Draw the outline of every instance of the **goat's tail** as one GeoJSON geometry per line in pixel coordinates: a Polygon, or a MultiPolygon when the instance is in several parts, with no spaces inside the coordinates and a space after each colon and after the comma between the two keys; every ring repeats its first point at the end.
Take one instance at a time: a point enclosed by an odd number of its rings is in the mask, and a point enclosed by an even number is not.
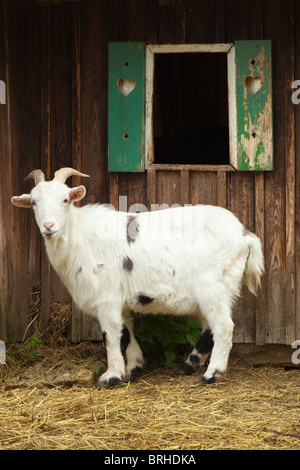
{"type": "Polygon", "coordinates": [[[260,286],[261,282],[261,277],[264,272],[264,258],[261,243],[259,238],[254,234],[250,232],[246,232],[246,234],[244,235],[246,243],[249,249],[249,253],[244,273],[244,280],[250,292],[256,295],[257,291],[260,286]]]}

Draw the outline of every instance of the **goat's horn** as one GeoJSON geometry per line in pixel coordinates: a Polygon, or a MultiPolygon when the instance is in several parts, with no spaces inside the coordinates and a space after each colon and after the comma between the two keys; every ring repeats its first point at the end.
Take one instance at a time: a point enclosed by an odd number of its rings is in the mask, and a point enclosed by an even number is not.
{"type": "Polygon", "coordinates": [[[56,181],[60,181],[61,183],[65,183],[66,179],[71,176],[74,175],[82,176],[85,177],[89,177],[89,175],[85,174],[82,173],[72,168],[67,167],[59,169],[55,172],[54,179],[56,181]]]}
{"type": "Polygon", "coordinates": [[[45,176],[41,169],[36,169],[38,170],[33,170],[28,176],[24,178],[24,182],[26,180],[32,179],[30,178],[34,179],[35,185],[39,184],[41,182],[45,181],[45,176]]]}

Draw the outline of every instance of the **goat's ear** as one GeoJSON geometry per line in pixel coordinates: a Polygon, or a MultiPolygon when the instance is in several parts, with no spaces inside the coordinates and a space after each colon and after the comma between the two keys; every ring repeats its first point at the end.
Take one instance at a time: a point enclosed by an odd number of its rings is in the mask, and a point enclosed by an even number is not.
{"type": "Polygon", "coordinates": [[[85,196],[86,192],[86,191],[85,187],[81,185],[81,186],[76,187],[71,189],[69,194],[70,196],[70,202],[75,202],[80,200],[85,196]]]}
{"type": "Polygon", "coordinates": [[[13,196],[11,199],[12,204],[13,204],[18,207],[27,208],[31,208],[33,205],[31,201],[31,196],[28,194],[24,194],[20,196],[13,196]]]}

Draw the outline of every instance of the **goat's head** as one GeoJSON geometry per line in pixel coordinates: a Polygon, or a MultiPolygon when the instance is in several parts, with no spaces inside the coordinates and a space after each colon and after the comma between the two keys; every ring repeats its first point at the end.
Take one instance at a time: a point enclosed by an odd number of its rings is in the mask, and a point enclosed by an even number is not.
{"type": "Polygon", "coordinates": [[[88,177],[89,176],[71,168],[62,168],[56,172],[53,180],[46,183],[44,173],[40,170],[35,170],[28,175],[25,179],[34,179],[35,185],[30,194],[24,194],[20,196],[16,196],[12,197],[11,202],[18,207],[29,208],[33,207],[35,214],[36,221],[41,233],[45,238],[50,239],[54,238],[63,230],[69,209],[71,204],[82,199],[86,195],[86,190],[84,186],[80,186],[73,188],[69,188],[65,183],[66,179],[73,175],[88,177]]]}

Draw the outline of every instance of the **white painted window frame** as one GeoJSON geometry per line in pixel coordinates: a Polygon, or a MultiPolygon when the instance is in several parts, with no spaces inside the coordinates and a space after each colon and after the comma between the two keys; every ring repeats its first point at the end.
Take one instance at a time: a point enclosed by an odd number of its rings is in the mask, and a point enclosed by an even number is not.
{"type": "MultiPolygon", "coordinates": [[[[235,50],[234,43],[220,43],[216,44],[180,44],[146,45],[146,75],[145,134],[145,165],[146,169],[153,168],[163,168],[164,164],[155,164],[154,153],[153,122],[153,104],[154,82],[155,54],[184,53],[227,53],[228,95],[229,131],[229,157],[230,164],[226,165],[184,165],[185,169],[206,170],[215,170],[234,171],[237,166],[237,129],[236,100],[235,61],[235,50]]],[[[167,165],[170,170],[172,166],[175,169],[183,165],[167,165]]]]}

